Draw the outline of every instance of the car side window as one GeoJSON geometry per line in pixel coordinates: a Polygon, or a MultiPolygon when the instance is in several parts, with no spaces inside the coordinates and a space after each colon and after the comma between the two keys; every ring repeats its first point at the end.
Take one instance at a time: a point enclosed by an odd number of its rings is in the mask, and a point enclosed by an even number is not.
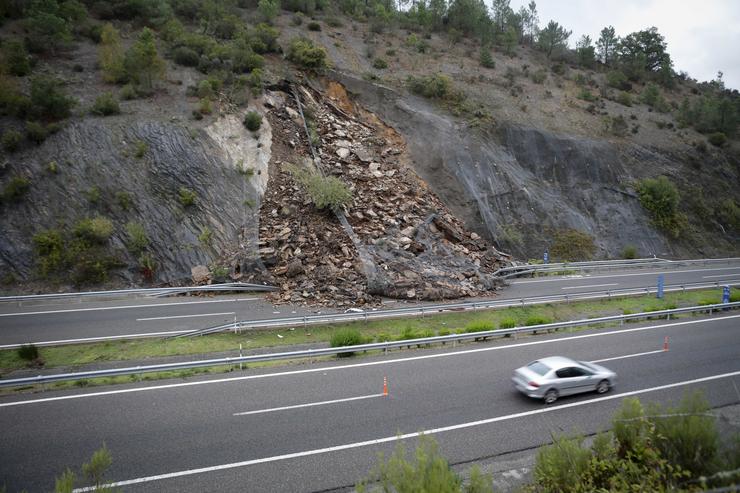
{"type": "Polygon", "coordinates": [[[590,375],[591,374],[582,369],[577,367],[573,367],[572,369],[571,367],[572,375],[573,377],[584,376],[590,375]]]}
{"type": "Polygon", "coordinates": [[[558,378],[569,378],[575,376],[573,373],[574,368],[563,368],[556,371],[556,374],[558,378]]]}

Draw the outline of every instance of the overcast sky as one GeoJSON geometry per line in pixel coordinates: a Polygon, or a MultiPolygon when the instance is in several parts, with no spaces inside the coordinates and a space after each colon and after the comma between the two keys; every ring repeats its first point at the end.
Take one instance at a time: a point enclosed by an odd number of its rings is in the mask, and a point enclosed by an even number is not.
{"type": "MultiPolygon", "coordinates": [[[[603,27],[613,25],[618,35],[623,36],[632,32],[655,26],[665,38],[676,71],[687,71],[691,77],[701,81],[713,80],[720,69],[724,74],[723,80],[728,88],[740,89],[740,0],[704,0],[700,1],[676,0],[536,0],[541,28],[553,19],[572,32],[569,42],[572,48],[582,34],[588,34],[595,41],[603,27]]],[[[529,0],[511,0],[511,8],[518,11],[521,6],[529,4],[529,0]]]]}

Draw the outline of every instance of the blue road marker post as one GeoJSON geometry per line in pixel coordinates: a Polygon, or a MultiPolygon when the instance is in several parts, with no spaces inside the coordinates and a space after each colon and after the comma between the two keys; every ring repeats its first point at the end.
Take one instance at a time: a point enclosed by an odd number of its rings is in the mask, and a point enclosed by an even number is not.
{"type": "Polygon", "coordinates": [[[730,301],[730,287],[728,284],[727,286],[723,286],[722,303],[723,304],[728,304],[730,301]]]}
{"type": "Polygon", "coordinates": [[[549,253],[547,250],[544,252],[543,259],[544,264],[548,264],[549,262],[549,253]]]}
{"type": "Polygon", "coordinates": [[[659,300],[664,298],[664,275],[660,274],[658,277],[657,292],[656,296],[659,300]]]}

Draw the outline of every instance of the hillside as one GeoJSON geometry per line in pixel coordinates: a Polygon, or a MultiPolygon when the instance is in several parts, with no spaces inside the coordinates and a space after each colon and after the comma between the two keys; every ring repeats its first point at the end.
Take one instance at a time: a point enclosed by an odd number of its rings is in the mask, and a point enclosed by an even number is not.
{"type": "Polygon", "coordinates": [[[0,279],[4,291],[242,280],[280,285],[276,301],[352,304],[374,302],[382,295],[410,299],[441,299],[484,294],[497,287],[491,274],[514,259],[540,258],[546,249],[557,259],[632,256],[726,256],[738,254],[740,145],[736,137],[738,95],[715,84],[701,84],[677,73],[666,86],[645,77],[631,81],[615,78],[615,67],[579,63],[567,50],[550,57],[522,37],[516,44],[485,43],[472,33],[407,25],[412,12],[379,26],[377,18],[358,11],[283,4],[306,14],[228,2],[80,2],[69,0],[2,12],[1,160],[0,279]],[[726,103],[724,133],[704,122],[708,109],[726,103]]]}

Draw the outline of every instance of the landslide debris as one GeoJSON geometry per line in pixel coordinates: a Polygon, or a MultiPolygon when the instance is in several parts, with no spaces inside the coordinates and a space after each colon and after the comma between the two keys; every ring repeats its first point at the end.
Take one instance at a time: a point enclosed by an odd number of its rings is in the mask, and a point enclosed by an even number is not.
{"type": "Polygon", "coordinates": [[[378,302],[380,296],[418,300],[438,300],[490,293],[498,284],[491,274],[509,261],[509,256],[501,253],[475,233],[470,233],[408,165],[405,141],[402,137],[372,114],[354,105],[339,84],[331,83],[325,92],[304,85],[293,90],[287,86],[268,94],[269,108],[267,115],[273,130],[272,157],[268,184],[261,207],[259,253],[280,288],[276,301],[344,305],[378,302]],[[297,165],[340,178],[353,192],[353,203],[344,214],[350,230],[343,228],[336,215],[328,210],[316,210],[309,197],[288,170],[297,165]]]}

